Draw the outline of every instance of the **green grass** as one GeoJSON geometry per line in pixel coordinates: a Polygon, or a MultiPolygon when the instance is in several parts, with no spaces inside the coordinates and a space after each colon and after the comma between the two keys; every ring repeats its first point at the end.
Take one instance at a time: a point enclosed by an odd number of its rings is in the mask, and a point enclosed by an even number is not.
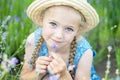
{"type": "MultiPolygon", "coordinates": [[[[18,58],[20,62],[19,63],[23,62],[24,50],[25,41],[28,35],[36,29],[36,25],[27,17],[26,12],[27,7],[33,0],[0,0],[0,36],[4,36],[2,37],[0,37],[0,56],[0,62],[3,58],[3,54],[5,54],[8,56],[8,60],[9,59],[13,57],[17,57],[18,58]]],[[[85,34],[88,39],[95,50],[96,50],[97,54],[97,55],[95,59],[95,65],[104,60],[107,55],[107,47],[111,45],[113,48],[111,54],[116,56],[116,67],[120,70],[120,49],[120,36],[119,38],[120,32],[120,15],[119,4],[120,6],[119,0],[104,0],[106,1],[98,0],[88,0],[96,9],[99,14],[100,18],[100,22],[98,26],[93,30],[85,34]]],[[[10,74],[5,72],[4,74],[5,74],[2,78],[2,80],[7,80],[8,78],[11,80],[17,80],[17,77],[14,77],[14,73],[10,74]]],[[[2,65],[0,64],[0,72],[4,72],[4,71],[1,67],[2,65]]],[[[22,69],[18,66],[14,68],[18,70],[22,69]]],[[[113,79],[112,78],[108,80],[115,80],[113,79]]],[[[19,74],[18,72],[17,76],[19,74]]]]}

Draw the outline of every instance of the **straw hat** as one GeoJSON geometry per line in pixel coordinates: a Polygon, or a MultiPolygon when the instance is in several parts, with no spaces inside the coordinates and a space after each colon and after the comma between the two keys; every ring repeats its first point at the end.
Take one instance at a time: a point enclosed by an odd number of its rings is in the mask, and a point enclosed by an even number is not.
{"type": "Polygon", "coordinates": [[[60,5],[69,6],[70,6],[80,12],[83,16],[84,17],[87,24],[87,29],[83,31],[85,32],[90,30],[96,26],[99,22],[99,18],[97,13],[95,9],[86,1],[88,0],[35,0],[35,1],[31,3],[27,10],[27,14],[30,19],[37,24],[40,25],[40,20],[42,16],[41,16],[44,11],[48,8],[52,6],[60,5]]]}

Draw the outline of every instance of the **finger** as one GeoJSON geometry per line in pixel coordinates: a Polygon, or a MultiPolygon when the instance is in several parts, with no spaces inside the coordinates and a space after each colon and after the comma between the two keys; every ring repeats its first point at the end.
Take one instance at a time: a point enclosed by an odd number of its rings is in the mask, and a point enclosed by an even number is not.
{"type": "Polygon", "coordinates": [[[61,58],[58,54],[54,54],[53,57],[57,62],[59,64],[64,62],[63,58],[61,58]]]}
{"type": "Polygon", "coordinates": [[[52,71],[52,75],[53,73],[54,75],[58,73],[59,72],[59,68],[57,64],[56,60],[53,60],[49,65],[52,71]]]}
{"type": "Polygon", "coordinates": [[[53,58],[58,59],[60,56],[53,52],[51,52],[51,54],[53,58]]]}
{"type": "Polygon", "coordinates": [[[48,61],[50,62],[52,59],[48,57],[44,56],[40,56],[40,58],[39,56],[37,60],[41,60],[48,61]]]}
{"type": "Polygon", "coordinates": [[[40,70],[40,73],[46,73],[48,71],[44,70],[40,70]]]}
{"type": "Polygon", "coordinates": [[[36,69],[45,70],[47,70],[47,66],[43,65],[36,65],[36,69]]]}
{"type": "Polygon", "coordinates": [[[36,73],[38,74],[42,73],[46,73],[47,71],[45,66],[36,65],[36,73]]]}
{"type": "Polygon", "coordinates": [[[37,59],[36,64],[41,65],[49,65],[50,62],[42,60],[40,60],[42,61],[38,60],[37,59]]]}
{"type": "Polygon", "coordinates": [[[42,73],[46,73],[47,71],[48,70],[36,69],[36,73],[38,74],[42,73]]]}
{"type": "Polygon", "coordinates": [[[51,74],[53,74],[53,68],[49,65],[48,64],[47,69],[51,74]]]}
{"type": "Polygon", "coordinates": [[[40,57],[36,60],[36,64],[44,65],[48,65],[50,61],[51,63],[52,59],[48,57],[42,57],[44,56],[40,57]]]}

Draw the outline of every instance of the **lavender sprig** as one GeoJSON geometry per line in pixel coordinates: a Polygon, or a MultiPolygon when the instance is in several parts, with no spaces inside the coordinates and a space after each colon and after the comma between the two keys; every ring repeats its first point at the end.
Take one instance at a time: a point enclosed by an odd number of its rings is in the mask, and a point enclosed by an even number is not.
{"type": "MultiPolygon", "coordinates": [[[[58,80],[60,76],[60,74],[56,74],[58,75],[51,75],[49,78],[49,80],[58,80]]],[[[53,43],[52,50],[54,53],[55,53],[58,47],[58,45],[54,44],[53,43]]]]}
{"type": "Polygon", "coordinates": [[[54,44],[53,43],[52,50],[53,52],[57,52],[56,51],[58,47],[58,45],[54,44]]]}

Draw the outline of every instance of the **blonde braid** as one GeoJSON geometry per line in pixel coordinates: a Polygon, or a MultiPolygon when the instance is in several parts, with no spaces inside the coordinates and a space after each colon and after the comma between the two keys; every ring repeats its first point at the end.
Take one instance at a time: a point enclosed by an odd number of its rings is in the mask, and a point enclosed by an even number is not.
{"type": "MultiPolygon", "coordinates": [[[[69,65],[74,65],[74,59],[76,52],[76,37],[75,37],[71,44],[70,52],[69,61],[69,65]]],[[[74,70],[70,70],[69,72],[70,72],[72,78],[74,79],[75,75],[75,74],[74,70]]]]}
{"type": "Polygon", "coordinates": [[[35,68],[35,63],[38,52],[40,50],[40,46],[41,47],[44,40],[42,36],[41,36],[38,41],[36,46],[33,52],[30,63],[32,65],[32,69],[35,68]]]}

